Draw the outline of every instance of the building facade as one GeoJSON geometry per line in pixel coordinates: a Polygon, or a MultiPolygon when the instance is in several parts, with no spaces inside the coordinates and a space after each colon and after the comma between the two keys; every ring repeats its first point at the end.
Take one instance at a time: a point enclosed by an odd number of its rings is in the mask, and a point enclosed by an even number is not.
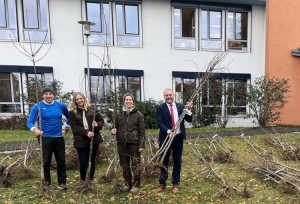
{"type": "MultiPolygon", "coordinates": [[[[173,88],[176,93],[176,100],[181,101],[185,90],[185,86],[198,83],[200,79],[196,77],[199,72],[203,72],[208,63],[212,60],[218,50],[230,50],[222,63],[224,67],[216,78],[229,88],[249,83],[255,78],[268,73],[277,76],[293,77],[292,87],[299,85],[299,76],[289,71],[295,66],[299,66],[299,58],[292,57],[290,52],[286,54],[290,61],[284,65],[287,71],[286,75],[279,74],[279,62],[282,55],[278,50],[289,42],[289,49],[300,45],[296,35],[291,39],[281,38],[284,31],[276,24],[280,17],[274,13],[279,12],[287,13],[292,11],[284,11],[277,0],[268,1],[264,0],[205,0],[194,0],[188,1],[178,0],[70,0],[0,0],[0,115],[5,116],[16,113],[23,113],[26,109],[21,97],[26,91],[24,83],[34,77],[34,69],[32,61],[23,52],[33,53],[41,47],[35,58],[37,75],[47,83],[54,79],[63,81],[63,91],[83,91],[87,93],[87,79],[90,75],[91,85],[91,93],[95,92],[100,75],[98,94],[103,101],[110,88],[107,84],[109,74],[112,87],[121,87],[131,90],[137,100],[142,101],[151,98],[158,100],[164,99],[162,93],[165,88],[173,88]],[[96,23],[91,28],[91,35],[87,38],[84,34],[84,27],[77,22],[86,20],[96,23]],[[277,61],[271,60],[275,57],[277,61]]],[[[244,119],[246,111],[250,111],[247,104],[240,104],[235,113],[231,118],[227,126],[256,126],[252,119],[244,119]]],[[[289,120],[294,113],[295,101],[298,96],[294,91],[290,102],[284,110],[284,116],[282,122],[286,124],[300,124],[300,119],[289,120]]],[[[204,107],[212,107],[209,90],[205,92],[206,96],[201,96],[204,107]]],[[[299,3],[290,0],[290,10],[300,7],[299,3]]],[[[299,22],[297,28],[299,32],[299,22]]]]}

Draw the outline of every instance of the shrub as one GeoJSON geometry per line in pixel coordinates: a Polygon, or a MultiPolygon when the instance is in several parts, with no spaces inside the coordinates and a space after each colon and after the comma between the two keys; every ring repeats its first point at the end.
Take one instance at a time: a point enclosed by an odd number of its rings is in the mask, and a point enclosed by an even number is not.
{"type": "Polygon", "coordinates": [[[27,129],[27,123],[28,115],[15,114],[10,117],[0,117],[0,129],[27,129]]]}

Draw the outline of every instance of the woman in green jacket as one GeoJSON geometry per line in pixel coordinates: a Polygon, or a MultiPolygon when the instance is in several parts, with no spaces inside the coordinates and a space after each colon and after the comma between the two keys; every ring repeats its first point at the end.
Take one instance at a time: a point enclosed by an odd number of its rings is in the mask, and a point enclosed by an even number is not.
{"type": "Polygon", "coordinates": [[[79,92],[76,92],[73,97],[70,107],[69,117],[69,121],[73,134],[74,146],[77,150],[80,164],[80,178],[82,183],[87,179],[92,181],[94,177],[95,169],[96,154],[100,143],[104,141],[100,134],[100,130],[101,130],[104,124],[103,118],[99,112],[93,108],[92,108],[90,104],[87,100],[83,93],[79,92]],[[91,165],[90,178],[86,178],[88,166],[90,150],[90,146],[91,138],[93,138],[93,143],[91,159],[91,165]]]}
{"type": "Polygon", "coordinates": [[[125,185],[122,191],[129,191],[132,193],[137,193],[140,187],[141,173],[138,167],[140,166],[141,158],[141,153],[145,147],[145,130],[144,117],[142,113],[136,109],[133,104],[134,100],[133,94],[128,93],[123,96],[124,105],[123,108],[120,112],[116,114],[115,119],[115,127],[112,131],[112,134],[116,134],[118,152],[120,160],[120,164],[123,170],[123,176],[125,181],[125,185]]]}

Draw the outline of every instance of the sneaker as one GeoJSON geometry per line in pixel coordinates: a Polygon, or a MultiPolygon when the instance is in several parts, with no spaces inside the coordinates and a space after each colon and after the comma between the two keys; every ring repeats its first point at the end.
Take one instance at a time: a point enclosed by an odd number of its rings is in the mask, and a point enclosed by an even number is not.
{"type": "Polygon", "coordinates": [[[132,190],[131,188],[130,193],[136,193],[140,190],[139,189],[138,187],[132,187],[132,190]]]}
{"type": "Polygon", "coordinates": [[[58,187],[58,189],[63,190],[67,190],[67,188],[66,184],[59,184],[58,187]]]}
{"type": "Polygon", "coordinates": [[[122,188],[122,192],[125,192],[130,191],[130,187],[129,186],[125,186],[122,188]]]}

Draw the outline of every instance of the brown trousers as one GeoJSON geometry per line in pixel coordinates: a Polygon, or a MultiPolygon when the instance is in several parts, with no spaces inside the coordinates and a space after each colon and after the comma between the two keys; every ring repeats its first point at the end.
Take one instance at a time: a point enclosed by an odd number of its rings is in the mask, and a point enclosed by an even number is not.
{"type": "Polygon", "coordinates": [[[125,181],[125,185],[129,186],[131,188],[132,186],[140,188],[141,173],[141,169],[139,169],[141,161],[141,153],[137,150],[139,150],[139,144],[131,143],[119,143],[117,144],[118,150],[118,152],[120,160],[120,165],[122,166],[123,172],[123,176],[125,181]]]}

